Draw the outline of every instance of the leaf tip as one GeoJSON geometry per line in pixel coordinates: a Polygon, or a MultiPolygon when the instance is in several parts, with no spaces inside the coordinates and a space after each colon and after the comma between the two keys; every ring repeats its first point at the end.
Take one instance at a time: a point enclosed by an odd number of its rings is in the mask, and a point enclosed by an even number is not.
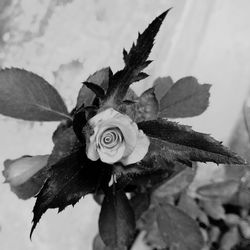
{"type": "Polygon", "coordinates": [[[173,7],[171,7],[165,11],[156,18],[159,19],[161,21],[163,21],[168,13],[173,7]]]}
{"type": "Polygon", "coordinates": [[[36,224],[33,220],[33,224],[31,229],[30,234],[29,236],[31,241],[32,241],[32,236],[37,224],[37,222],[36,224]]]}

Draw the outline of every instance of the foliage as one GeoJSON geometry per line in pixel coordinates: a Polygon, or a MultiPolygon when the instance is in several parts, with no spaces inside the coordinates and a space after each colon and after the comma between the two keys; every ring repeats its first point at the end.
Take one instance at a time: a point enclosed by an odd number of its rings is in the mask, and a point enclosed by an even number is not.
{"type": "Polygon", "coordinates": [[[34,215],[31,235],[43,214],[50,208],[58,208],[59,213],[69,205],[74,205],[84,196],[91,193],[101,206],[99,221],[99,233],[94,242],[94,249],[130,249],[140,232],[146,231],[145,240],[153,249],[179,249],[183,250],[216,249],[230,249],[238,243],[241,238],[250,238],[250,231],[248,214],[242,212],[249,210],[248,180],[229,180],[219,183],[204,185],[195,190],[190,189],[196,170],[196,162],[209,162],[245,165],[245,161],[209,135],[194,131],[189,127],[171,121],[166,118],[192,117],[201,114],[208,106],[210,84],[199,84],[195,77],[185,77],[174,83],[170,77],[157,78],[152,87],[138,97],[129,87],[132,83],[143,80],[148,76],[143,70],[152,62],[148,60],[156,35],[169,9],[156,18],[139,37],[128,53],[125,49],[123,55],[125,65],[123,69],[115,73],[109,68],[101,69],[89,77],[83,84],[78,96],[76,106],[69,114],[60,94],[42,78],[28,71],[14,68],[0,70],[0,113],[19,119],[37,121],[61,121],[53,136],[54,148],[40,178],[41,188],[36,196],[36,201],[33,211],[34,215]],[[100,112],[110,107],[130,116],[150,140],[150,147],[145,157],[137,163],[125,166],[118,162],[112,165],[99,161],[90,161],[85,152],[89,133],[88,120],[100,112]]]}

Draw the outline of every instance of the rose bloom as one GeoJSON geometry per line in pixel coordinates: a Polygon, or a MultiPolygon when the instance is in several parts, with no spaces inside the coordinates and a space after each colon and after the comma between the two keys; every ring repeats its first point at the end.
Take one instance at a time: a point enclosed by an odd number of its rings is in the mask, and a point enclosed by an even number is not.
{"type": "Polygon", "coordinates": [[[147,136],[143,132],[142,130],[139,130],[137,125],[129,116],[122,114],[118,112],[112,108],[108,108],[91,118],[88,123],[93,130],[93,134],[89,136],[89,140],[87,143],[86,151],[88,158],[94,161],[98,160],[99,158],[104,162],[110,164],[120,162],[124,165],[132,164],[142,160],[148,151],[149,146],[150,142],[147,136]]]}
{"type": "Polygon", "coordinates": [[[22,184],[26,182],[27,181],[39,171],[46,166],[48,159],[49,155],[38,155],[33,157],[29,156],[24,156],[14,160],[6,160],[4,163],[5,170],[4,168],[3,173],[4,178],[5,176],[5,181],[6,183],[10,183],[11,186],[17,186],[22,184]]]}

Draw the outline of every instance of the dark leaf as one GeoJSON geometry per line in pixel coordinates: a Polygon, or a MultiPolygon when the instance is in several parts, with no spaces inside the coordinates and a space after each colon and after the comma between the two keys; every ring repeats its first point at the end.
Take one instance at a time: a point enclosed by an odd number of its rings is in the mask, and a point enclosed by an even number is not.
{"type": "Polygon", "coordinates": [[[87,106],[83,108],[87,113],[93,112],[97,112],[98,108],[97,106],[93,105],[89,106],[87,106]]]}
{"type": "Polygon", "coordinates": [[[138,33],[138,36],[136,44],[133,44],[127,56],[126,55],[125,65],[134,66],[138,67],[139,66],[146,62],[147,59],[150,53],[154,43],[155,37],[157,34],[163,21],[170,10],[169,8],[168,10],[164,12],[154,19],[153,21],[146,29],[142,34],[138,33]]]}
{"type": "Polygon", "coordinates": [[[158,32],[161,25],[163,21],[169,10],[167,10],[155,19],[142,34],[139,34],[136,44],[133,44],[128,54],[125,50],[123,51],[125,66],[123,70],[119,71],[111,78],[107,92],[107,103],[110,103],[111,99],[114,105],[119,104],[123,100],[130,85],[134,82],[145,78],[146,77],[145,73],[140,74],[142,70],[149,65],[151,61],[146,61],[152,49],[155,37],[158,32]]]}
{"type": "Polygon", "coordinates": [[[164,157],[168,162],[174,161],[178,161],[186,164],[190,164],[190,161],[209,162],[222,163],[241,164],[245,164],[245,161],[222,145],[222,144],[206,134],[200,133],[193,131],[190,127],[178,124],[179,123],[170,122],[165,119],[159,119],[157,120],[147,121],[138,123],[138,127],[143,130],[145,134],[149,136],[151,141],[150,146],[148,153],[144,159],[147,160],[147,158],[155,158],[159,156],[164,157]]]}
{"type": "Polygon", "coordinates": [[[111,173],[110,165],[105,164],[99,161],[95,162],[88,159],[85,152],[85,146],[78,141],[72,127],[64,129],[61,133],[58,134],[56,142],[51,155],[50,155],[47,168],[49,171],[49,177],[42,189],[38,194],[36,203],[33,210],[34,214],[33,225],[31,232],[31,235],[43,213],[45,213],[48,208],[59,208],[59,212],[67,206],[71,204],[73,205],[82,197],[86,194],[97,191],[101,186],[106,185],[110,179],[111,173]]]}
{"type": "Polygon", "coordinates": [[[133,208],[135,216],[136,222],[139,219],[143,212],[144,212],[149,208],[150,202],[150,198],[148,193],[146,192],[144,193],[137,193],[133,196],[132,197],[130,201],[131,205],[133,208]]]}
{"type": "Polygon", "coordinates": [[[209,102],[209,95],[210,97],[209,90],[212,85],[206,84],[199,84],[196,78],[192,77],[186,77],[177,81],[160,100],[160,117],[175,118],[191,117],[199,115],[205,111],[208,106],[209,102]]]}
{"type": "Polygon", "coordinates": [[[83,133],[83,129],[86,124],[87,121],[84,107],[74,113],[73,118],[73,129],[79,141],[83,143],[85,138],[84,137],[83,133]]]}
{"type": "Polygon", "coordinates": [[[136,77],[135,75],[134,82],[139,81],[140,81],[147,78],[149,75],[146,73],[143,72],[139,73],[136,77]]]}
{"type": "Polygon", "coordinates": [[[127,61],[128,53],[124,48],[123,50],[123,59],[125,64],[127,64],[127,63],[128,59],[127,61]]]}
{"type": "Polygon", "coordinates": [[[117,176],[121,176],[121,179],[127,179],[131,181],[135,185],[144,183],[145,185],[145,190],[147,186],[148,184],[148,188],[152,188],[153,184],[159,184],[160,179],[162,181],[166,179],[168,177],[175,172],[175,163],[171,162],[167,162],[164,158],[160,157],[155,158],[151,158],[149,157],[150,153],[148,153],[145,158],[141,161],[134,164],[128,165],[129,166],[118,165],[114,168],[114,172],[117,176]],[[154,176],[156,179],[156,181],[151,180],[154,176]]]}
{"type": "Polygon", "coordinates": [[[93,250],[113,250],[112,248],[105,246],[105,245],[101,238],[99,234],[97,235],[96,235],[93,241],[93,250]]]}
{"type": "Polygon", "coordinates": [[[110,165],[105,164],[99,161],[95,162],[88,159],[83,148],[79,148],[79,150],[67,156],[51,167],[49,177],[41,190],[37,196],[37,199],[33,211],[34,215],[33,220],[33,224],[30,236],[33,232],[42,215],[50,208],[58,208],[59,212],[69,205],[75,205],[79,200],[82,197],[89,193],[97,192],[102,186],[107,186],[110,179],[111,173],[110,165]]]}
{"type": "MultiPolygon", "coordinates": [[[[69,127],[65,129],[58,134],[57,139],[51,154],[48,161],[48,168],[54,165],[61,160],[67,157],[71,154],[78,151],[83,147],[81,143],[78,140],[75,133],[74,132],[72,127],[69,127]]],[[[86,149],[82,149],[84,154],[84,150],[86,149]]]]}
{"type": "Polygon", "coordinates": [[[106,196],[102,193],[97,193],[99,194],[95,193],[97,194],[93,194],[93,198],[95,202],[99,205],[101,205],[104,199],[104,196],[106,196]]]}
{"type": "Polygon", "coordinates": [[[169,76],[167,77],[160,77],[155,80],[153,84],[155,91],[155,95],[158,101],[160,101],[162,98],[173,85],[174,83],[171,77],[169,76]]]}
{"type": "Polygon", "coordinates": [[[128,105],[132,105],[137,103],[137,102],[130,100],[125,100],[124,99],[123,104],[128,105]]]}
{"type": "Polygon", "coordinates": [[[62,98],[53,86],[52,87],[49,83],[39,76],[26,70],[15,68],[7,69],[0,70],[0,113],[4,115],[20,119],[32,121],[59,121],[65,119],[69,119],[70,117],[64,102],[62,98]]]}
{"type": "Polygon", "coordinates": [[[52,136],[52,140],[55,145],[62,132],[66,130],[68,128],[72,126],[72,120],[63,120],[58,126],[54,132],[52,136]]]}
{"type": "Polygon", "coordinates": [[[122,187],[128,192],[135,191],[143,193],[147,192],[151,192],[151,191],[155,186],[159,186],[162,183],[173,173],[175,169],[173,165],[174,164],[170,164],[169,170],[164,160],[158,162],[152,166],[151,162],[144,164],[144,162],[136,163],[138,164],[133,164],[117,170],[117,166],[114,170],[114,174],[121,177],[118,180],[117,186],[122,187]],[[159,166],[156,164],[159,163],[159,166]],[[163,166],[160,164],[164,164],[163,166]]]}
{"type": "MultiPolygon", "coordinates": [[[[112,75],[112,72],[110,68],[108,67],[106,68],[104,68],[96,72],[92,75],[88,77],[87,82],[90,82],[102,87],[105,91],[107,89],[109,80],[112,75]]],[[[84,103],[84,106],[88,106],[92,105],[93,100],[94,102],[95,95],[93,92],[84,85],[83,85],[79,92],[77,99],[77,108],[81,107],[84,103]]]]}
{"type": "Polygon", "coordinates": [[[135,234],[135,220],[133,210],[127,198],[125,193],[121,190],[117,191],[117,190],[111,188],[106,194],[102,206],[100,214],[99,223],[99,231],[103,241],[107,246],[114,247],[122,247],[129,246],[132,242],[134,238],[135,234]]]}
{"type": "Polygon", "coordinates": [[[88,88],[94,92],[97,97],[102,99],[104,97],[105,93],[104,89],[100,86],[94,83],[90,82],[83,82],[84,85],[88,88]]]}
{"type": "Polygon", "coordinates": [[[163,239],[166,243],[170,249],[187,250],[201,250],[204,244],[200,229],[194,220],[182,211],[174,206],[165,203],[164,205],[159,205],[157,208],[157,223],[163,239]]]}

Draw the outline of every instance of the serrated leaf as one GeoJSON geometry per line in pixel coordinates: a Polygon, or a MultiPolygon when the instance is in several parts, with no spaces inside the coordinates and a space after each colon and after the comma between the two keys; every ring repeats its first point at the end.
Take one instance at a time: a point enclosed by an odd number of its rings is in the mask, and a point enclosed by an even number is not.
{"type": "Polygon", "coordinates": [[[166,204],[157,206],[157,223],[163,239],[167,245],[170,249],[183,250],[201,250],[204,244],[200,229],[195,221],[181,210],[169,204],[166,204]]]}
{"type": "Polygon", "coordinates": [[[164,180],[176,171],[174,162],[169,162],[164,159],[165,158],[159,157],[150,157],[151,155],[149,152],[142,161],[123,167],[124,166],[119,167],[115,166],[117,167],[114,169],[116,175],[121,177],[122,180],[123,178],[128,179],[135,185],[143,185],[140,183],[145,183],[145,189],[148,185],[149,188],[153,186],[153,183],[156,184],[163,181],[164,180]],[[155,180],[156,183],[152,182],[152,178],[157,180],[155,180]]]}
{"type": "Polygon", "coordinates": [[[162,98],[173,85],[174,83],[171,77],[169,76],[167,77],[159,77],[155,80],[153,84],[155,91],[155,95],[158,101],[160,101],[162,98]]]}
{"type": "Polygon", "coordinates": [[[106,194],[102,206],[99,219],[99,231],[102,239],[106,245],[112,247],[116,248],[128,246],[132,243],[135,235],[135,220],[133,210],[125,194],[122,190],[113,190],[111,186],[111,188],[106,194]]]}
{"type": "Polygon", "coordinates": [[[49,170],[48,178],[45,184],[39,193],[37,199],[33,212],[34,212],[33,225],[31,232],[31,235],[43,213],[45,213],[48,208],[58,208],[60,211],[70,204],[74,205],[81,197],[88,193],[97,191],[102,185],[102,183],[107,184],[110,179],[111,173],[110,165],[105,164],[99,161],[95,162],[88,159],[85,152],[85,146],[78,141],[72,127],[66,128],[58,134],[53,150],[49,158],[47,166],[47,170],[49,170]]]}
{"type": "Polygon", "coordinates": [[[89,193],[97,192],[103,185],[107,186],[110,179],[111,173],[110,165],[105,164],[99,161],[95,162],[88,159],[84,152],[85,148],[79,148],[79,150],[67,156],[51,167],[49,177],[41,190],[37,196],[37,199],[33,211],[34,215],[33,220],[33,224],[30,236],[33,232],[42,215],[50,208],[58,208],[59,212],[69,205],[75,205],[79,200],[82,197],[89,193]]]}
{"type": "MultiPolygon", "coordinates": [[[[100,70],[89,76],[86,81],[89,82],[90,82],[102,87],[105,91],[107,89],[109,80],[113,73],[112,72],[109,66],[100,70]]],[[[88,106],[92,105],[93,100],[94,102],[95,95],[93,92],[84,85],[83,85],[79,92],[77,99],[77,103],[76,107],[78,108],[81,107],[84,103],[84,106],[88,106]]]]}
{"type": "Polygon", "coordinates": [[[104,89],[100,86],[94,83],[90,82],[83,82],[84,85],[88,88],[93,91],[98,98],[103,98],[105,94],[105,93],[104,89]]]}
{"type": "Polygon", "coordinates": [[[70,117],[64,102],[62,98],[57,91],[57,90],[41,77],[35,74],[30,72],[23,69],[11,68],[7,69],[0,70],[0,113],[4,115],[19,119],[27,120],[32,121],[59,121],[65,119],[69,119],[70,117]]]}
{"type": "Polygon", "coordinates": [[[160,100],[160,112],[159,116],[169,118],[179,118],[190,117],[199,115],[205,111],[208,106],[209,102],[209,95],[210,97],[209,90],[212,85],[206,84],[199,84],[196,78],[192,77],[186,77],[177,81],[167,92],[160,100]]]}
{"type": "Polygon", "coordinates": [[[170,162],[177,161],[189,165],[191,161],[208,162],[222,163],[239,164],[245,164],[245,161],[234,153],[229,150],[220,143],[208,135],[206,134],[200,133],[193,131],[190,127],[171,122],[165,119],[159,119],[157,120],[147,121],[138,123],[138,127],[144,131],[144,133],[150,137],[150,147],[148,153],[144,159],[145,161],[149,158],[153,157],[154,159],[158,156],[162,157],[170,162]]]}
{"type": "Polygon", "coordinates": [[[127,53],[126,49],[123,49],[123,59],[125,63],[126,65],[127,63],[128,51],[127,53]]]}
{"type": "Polygon", "coordinates": [[[152,188],[164,182],[175,170],[175,169],[172,163],[168,169],[164,162],[158,161],[153,167],[151,163],[152,162],[148,162],[144,165],[145,162],[140,162],[135,164],[129,165],[130,166],[125,168],[117,170],[117,165],[113,173],[120,177],[118,180],[117,186],[124,188],[127,192],[135,191],[144,193],[147,192],[151,192],[152,188]],[[160,164],[164,164],[163,166],[160,164]],[[156,164],[158,163],[161,165],[156,164]]]}
{"type": "Polygon", "coordinates": [[[145,63],[153,47],[155,38],[160,28],[163,21],[170,10],[169,8],[167,11],[165,11],[153,20],[141,35],[139,32],[136,44],[133,44],[129,52],[126,57],[125,63],[126,65],[135,66],[142,65],[140,64],[145,63]]]}
{"type": "Polygon", "coordinates": [[[135,75],[134,82],[139,81],[146,79],[149,75],[148,74],[144,72],[140,72],[136,77],[135,75]]]}
{"type": "Polygon", "coordinates": [[[143,33],[138,35],[138,38],[136,44],[133,44],[128,54],[124,49],[123,53],[125,64],[124,70],[119,71],[110,79],[109,86],[107,92],[106,101],[109,105],[111,101],[113,106],[121,103],[126,94],[127,91],[130,85],[134,82],[145,78],[147,76],[143,73],[140,72],[149,65],[152,61],[146,61],[152,49],[155,37],[158,32],[163,21],[169,10],[167,10],[156,18],[153,21],[143,33]]]}

